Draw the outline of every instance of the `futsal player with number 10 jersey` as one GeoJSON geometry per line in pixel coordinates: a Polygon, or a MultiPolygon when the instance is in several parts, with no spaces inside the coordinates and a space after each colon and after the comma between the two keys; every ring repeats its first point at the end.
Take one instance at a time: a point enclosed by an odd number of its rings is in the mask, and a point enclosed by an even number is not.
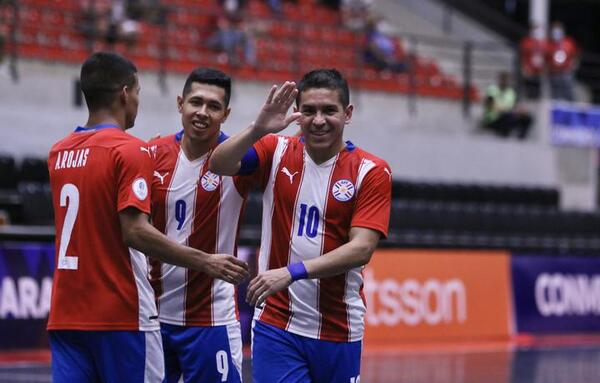
{"type": "Polygon", "coordinates": [[[387,235],[391,201],[391,171],[386,162],[343,139],[344,126],[351,121],[353,107],[350,103],[347,83],[337,70],[323,69],[307,73],[296,88],[294,83],[287,82],[279,89],[274,87],[255,122],[247,129],[233,136],[216,148],[211,158],[211,170],[220,174],[234,174],[240,170],[242,157],[252,145],[258,154],[258,162],[252,174],[264,190],[262,231],[258,276],[249,283],[247,300],[256,306],[254,319],[252,353],[254,383],[309,382],[347,383],[360,381],[360,366],[365,310],[362,269],[369,260],[380,238],[387,235]],[[293,138],[274,135],[297,119],[303,136],[293,138]],[[295,100],[297,105],[293,114],[286,114],[295,100]]]}

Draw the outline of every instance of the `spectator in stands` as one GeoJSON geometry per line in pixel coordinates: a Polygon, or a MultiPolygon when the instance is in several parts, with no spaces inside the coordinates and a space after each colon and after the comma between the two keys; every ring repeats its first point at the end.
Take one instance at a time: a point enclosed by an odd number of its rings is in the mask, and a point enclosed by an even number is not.
{"type": "Polygon", "coordinates": [[[207,45],[211,48],[223,53],[223,60],[233,66],[238,66],[242,61],[240,58],[240,51],[243,52],[243,61],[252,66],[256,66],[256,51],[252,34],[250,28],[246,23],[244,19],[238,16],[232,18],[225,16],[221,16],[217,22],[217,29],[213,35],[208,39],[207,45]]]}
{"type": "Polygon", "coordinates": [[[536,99],[540,98],[541,78],[544,72],[547,43],[545,29],[537,25],[532,25],[529,34],[520,41],[520,62],[521,74],[523,82],[523,89],[527,98],[536,99]]]}
{"type": "Polygon", "coordinates": [[[131,18],[129,17],[127,0],[112,0],[108,30],[106,34],[106,40],[110,47],[116,43],[116,42],[121,41],[125,42],[128,46],[132,46],[137,39],[139,32],[139,23],[131,18]]]}
{"type": "Polygon", "coordinates": [[[408,68],[407,64],[402,58],[400,54],[401,52],[394,38],[381,30],[381,20],[372,16],[367,22],[366,31],[366,44],[364,54],[365,63],[381,71],[391,71],[396,73],[405,72],[408,68]]]}
{"type": "Polygon", "coordinates": [[[483,127],[491,130],[500,136],[507,137],[511,135],[513,131],[517,133],[518,138],[523,139],[527,138],[532,121],[531,115],[526,111],[517,107],[517,93],[510,85],[510,75],[506,72],[500,72],[498,79],[498,84],[490,86],[487,90],[484,102],[484,106],[483,127]]]}
{"type": "Polygon", "coordinates": [[[372,0],[341,0],[341,4],[340,9],[343,23],[346,28],[355,31],[364,31],[366,27],[371,11],[372,0]]]}
{"type": "Polygon", "coordinates": [[[574,73],[577,67],[578,61],[578,49],[574,40],[566,35],[562,23],[556,21],[552,23],[550,33],[550,40],[548,44],[548,67],[552,99],[574,101],[574,96],[573,88],[574,86],[574,73]]]}

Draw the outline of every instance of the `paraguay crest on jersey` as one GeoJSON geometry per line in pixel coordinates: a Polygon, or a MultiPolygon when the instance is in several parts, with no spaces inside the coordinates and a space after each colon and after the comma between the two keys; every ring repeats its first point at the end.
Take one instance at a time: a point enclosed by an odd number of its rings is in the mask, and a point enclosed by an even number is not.
{"type": "Polygon", "coordinates": [[[207,191],[214,191],[219,185],[220,181],[220,177],[212,172],[208,171],[202,176],[201,180],[201,184],[203,188],[207,191]]]}
{"type": "Polygon", "coordinates": [[[346,179],[336,181],[332,188],[332,194],[336,200],[343,202],[349,201],[353,197],[355,192],[355,188],[352,182],[346,179]]]}

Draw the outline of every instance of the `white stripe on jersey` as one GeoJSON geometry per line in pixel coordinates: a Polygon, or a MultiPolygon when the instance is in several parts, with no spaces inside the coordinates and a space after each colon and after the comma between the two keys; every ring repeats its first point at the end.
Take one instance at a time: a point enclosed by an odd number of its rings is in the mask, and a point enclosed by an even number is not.
{"type": "Polygon", "coordinates": [[[360,287],[363,283],[363,279],[361,273],[362,267],[351,269],[347,274],[344,301],[347,305],[348,317],[348,328],[349,332],[348,337],[348,341],[352,342],[362,340],[364,332],[364,317],[366,312],[366,308],[359,292],[360,291],[360,287]]]}
{"type": "MultiPolygon", "coordinates": [[[[235,246],[235,238],[237,234],[237,230],[243,199],[238,192],[231,177],[221,177],[221,201],[227,201],[224,204],[220,203],[219,207],[217,231],[217,253],[233,254],[235,246]],[[226,234],[219,231],[224,229],[228,232],[226,234]]],[[[212,322],[216,325],[220,325],[229,323],[236,318],[235,309],[235,299],[229,298],[235,296],[235,287],[231,284],[218,279],[214,279],[212,287],[212,322]],[[217,297],[221,297],[220,302],[217,297]],[[227,296],[227,300],[222,298],[227,296]]]]}
{"type": "MultiPolygon", "coordinates": [[[[289,142],[287,138],[283,137],[278,137],[278,143],[273,158],[269,179],[264,191],[263,196],[262,229],[261,232],[261,246],[259,251],[258,266],[258,273],[268,270],[269,256],[271,248],[272,233],[271,230],[265,230],[263,229],[271,226],[274,204],[273,206],[274,185],[277,174],[277,170],[282,157],[286,150],[289,142]]],[[[255,311],[255,319],[263,310],[257,307],[255,311]]]]}
{"type": "MultiPolygon", "coordinates": [[[[207,156],[203,156],[193,161],[189,161],[182,150],[180,151],[166,198],[166,221],[165,230],[168,237],[181,244],[187,244],[188,237],[192,234],[196,202],[196,187],[202,167],[207,156]],[[176,214],[177,211],[186,213],[183,217],[176,214]],[[180,220],[177,220],[178,215],[180,220]]],[[[185,325],[187,274],[187,269],[162,262],[162,294],[159,298],[160,318],[161,322],[177,325],[185,325]]]]}
{"type": "Polygon", "coordinates": [[[374,168],[376,164],[373,161],[366,159],[363,158],[359,167],[359,173],[357,179],[356,192],[358,193],[359,190],[365,177],[368,173],[368,172],[374,168]]]}
{"type": "Polygon", "coordinates": [[[154,298],[154,292],[149,282],[149,276],[148,274],[149,268],[146,256],[142,253],[135,249],[129,247],[130,260],[135,280],[138,295],[139,313],[139,331],[153,331],[159,329],[159,324],[157,318],[157,311],[154,298]]]}
{"type": "MultiPolygon", "coordinates": [[[[300,184],[292,226],[292,232],[290,236],[290,264],[307,260],[321,256],[323,250],[324,228],[324,215],[331,179],[338,155],[319,165],[315,163],[305,151],[303,176],[300,184]],[[314,224],[318,225],[316,235],[307,235],[314,228],[314,224]],[[315,222],[314,215],[310,212],[317,212],[318,216],[315,222]],[[311,201],[317,204],[312,206],[311,201]],[[298,232],[302,228],[302,233],[298,232]]],[[[320,330],[321,319],[319,311],[319,284],[317,279],[304,279],[291,284],[288,289],[292,314],[289,321],[287,330],[293,333],[299,334],[313,338],[318,338],[320,330]]]]}

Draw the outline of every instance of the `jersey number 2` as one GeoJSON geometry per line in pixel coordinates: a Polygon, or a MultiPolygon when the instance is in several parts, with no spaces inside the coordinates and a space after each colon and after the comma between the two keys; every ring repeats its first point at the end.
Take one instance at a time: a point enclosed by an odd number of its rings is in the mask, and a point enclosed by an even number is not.
{"type": "Polygon", "coordinates": [[[78,270],[78,257],[74,256],[67,256],[66,254],[71,237],[74,224],[76,220],[79,206],[79,192],[76,186],[72,184],[66,184],[61,188],[60,197],[60,207],[67,207],[66,213],[61,233],[57,269],[78,270]]]}

